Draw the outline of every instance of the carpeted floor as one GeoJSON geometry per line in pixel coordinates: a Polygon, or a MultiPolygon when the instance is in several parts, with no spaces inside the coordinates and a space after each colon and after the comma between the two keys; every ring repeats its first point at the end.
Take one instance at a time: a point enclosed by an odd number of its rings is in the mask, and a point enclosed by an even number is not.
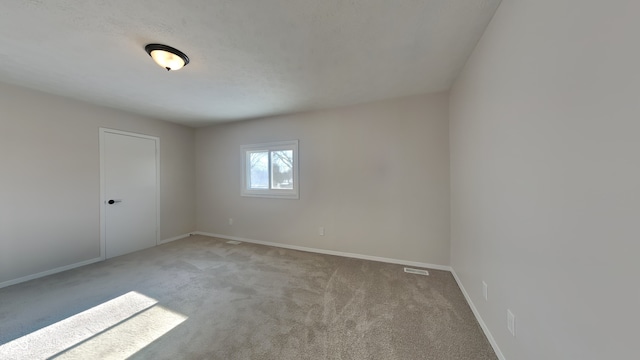
{"type": "Polygon", "coordinates": [[[430,276],[403,273],[404,266],[281,249],[245,243],[230,245],[223,240],[200,236],[193,237],[36,280],[0,289],[0,345],[0,358],[19,357],[27,351],[36,355],[46,341],[59,358],[202,359],[344,359],[403,359],[497,359],[450,272],[429,270],[430,276]],[[104,316],[113,317],[113,324],[105,321],[104,316]]]}

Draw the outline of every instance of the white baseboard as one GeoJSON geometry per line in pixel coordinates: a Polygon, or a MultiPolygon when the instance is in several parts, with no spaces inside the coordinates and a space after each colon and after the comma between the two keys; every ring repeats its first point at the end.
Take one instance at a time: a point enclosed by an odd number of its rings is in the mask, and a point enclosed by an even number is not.
{"type": "Polygon", "coordinates": [[[495,352],[499,360],[506,360],[493,336],[490,331],[488,327],[482,318],[479,312],[472,301],[469,295],[465,289],[461,281],[453,268],[451,268],[451,272],[455,279],[465,298],[482,329],[495,352]]]}
{"type": "Polygon", "coordinates": [[[438,270],[451,271],[451,267],[449,266],[402,260],[389,258],[366,255],[329,250],[306,247],[258,240],[249,239],[233,236],[196,231],[193,234],[225,239],[270,246],[315,253],[316,253],[367,260],[403,265],[433,269],[438,270]]]}
{"type": "MultiPolygon", "coordinates": [[[[81,262],[64,266],[57,268],[30,275],[7,281],[0,283],[0,288],[9,286],[28,281],[50,275],[68,270],[87,265],[100,261],[105,259],[101,257],[96,258],[81,262]]],[[[178,240],[189,236],[194,233],[188,233],[182,235],[160,241],[158,244],[159,245],[178,240]]]]}
{"type": "Polygon", "coordinates": [[[162,240],[157,244],[159,245],[165,244],[167,243],[178,240],[188,237],[194,233],[186,233],[188,234],[183,234],[178,236],[162,240]]]}
{"type": "Polygon", "coordinates": [[[0,288],[6,287],[31,280],[39,278],[72,269],[83,266],[98,262],[103,260],[103,258],[100,257],[96,258],[77,263],[64,266],[49,270],[34,274],[11,280],[0,283],[0,288]]]}

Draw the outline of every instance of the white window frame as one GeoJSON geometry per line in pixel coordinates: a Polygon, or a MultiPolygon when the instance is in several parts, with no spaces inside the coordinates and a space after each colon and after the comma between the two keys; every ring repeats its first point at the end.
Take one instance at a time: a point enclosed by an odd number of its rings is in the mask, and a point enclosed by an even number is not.
{"type": "Polygon", "coordinates": [[[298,149],[298,140],[293,140],[289,141],[283,141],[257,144],[241,145],[242,182],[241,187],[241,196],[252,197],[291,199],[299,199],[299,184],[298,149]],[[271,189],[271,181],[272,175],[271,158],[270,151],[293,150],[293,169],[292,173],[293,179],[293,189],[271,189]],[[247,159],[247,152],[262,151],[269,152],[269,189],[253,189],[249,188],[249,183],[250,165],[247,159]]]}

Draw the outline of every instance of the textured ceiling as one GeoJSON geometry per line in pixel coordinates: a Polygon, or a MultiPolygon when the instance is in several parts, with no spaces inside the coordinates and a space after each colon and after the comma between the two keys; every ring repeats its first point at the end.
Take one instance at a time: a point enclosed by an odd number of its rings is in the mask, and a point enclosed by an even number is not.
{"type": "Polygon", "coordinates": [[[499,4],[499,0],[137,0],[10,0],[3,1],[0,13],[0,82],[15,84],[192,126],[203,126],[213,123],[340,106],[408,95],[447,90],[464,64],[499,4]],[[147,43],[162,43],[178,48],[190,57],[191,63],[179,72],[167,72],[155,64],[143,49],[147,43]]]}

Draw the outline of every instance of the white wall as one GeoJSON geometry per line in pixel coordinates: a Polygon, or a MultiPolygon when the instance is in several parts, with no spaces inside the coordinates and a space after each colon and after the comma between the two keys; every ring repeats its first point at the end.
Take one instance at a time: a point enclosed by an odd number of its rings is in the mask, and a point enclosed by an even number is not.
{"type": "Polygon", "coordinates": [[[449,265],[449,210],[448,117],[448,94],[443,93],[405,98],[330,110],[219,125],[197,130],[197,228],[201,231],[270,242],[440,265],[449,265]],[[300,183],[300,200],[249,198],[240,196],[241,176],[240,145],[292,139],[299,139],[300,183]],[[325,226],[325,236],[318,236],[319,226],[325,226]],[[228,223],[229,218],[235,219],[232,227],[228,223]]]}
{"type": "Polygon", "coordinates": [[[100,236],[99,231],[99,126],[161,137],[161,239],[167,239],[195,230],[195,179],[194,130],[180,126],[9,85],[0,84],[0,283],[99,257],[100,236]]]}
{"type": "Polygon", "coordinates": [[[552,0],[504,0],[453,89],[450,100],[452,265],[506,357],[510,359],[638,359],[638,325],[640,321],[640,290],[638,286],[640,242],[640,49],[638,45],[640,1],[552,0]],[[517,337],[513,339],[506,331],[506,308],[512,309],[516,316],[517,337]],[[481,280],[489,284],[489,302],[482,300],[481,280]]]}

